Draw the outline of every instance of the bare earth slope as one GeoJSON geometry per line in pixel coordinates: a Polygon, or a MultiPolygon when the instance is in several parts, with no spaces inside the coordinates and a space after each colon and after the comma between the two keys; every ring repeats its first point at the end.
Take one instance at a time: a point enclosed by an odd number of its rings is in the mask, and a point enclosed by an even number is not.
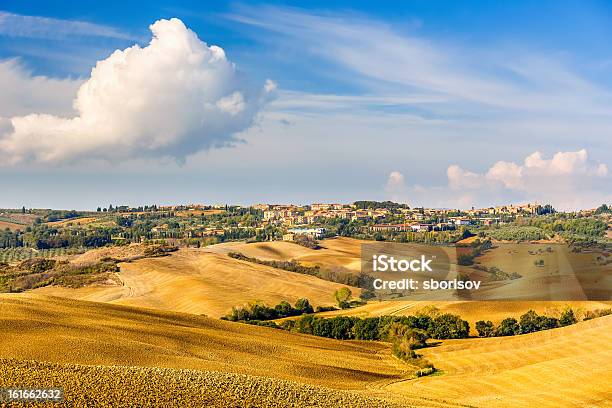
{"type": "Polygon", "coordinates": [[[272,375],[284,379],[348,389],[362,388],[366,383],[383,379],[401,378],[404,368],[392,358],[387,344],[371,342],[346,342],[291,333],[285,331],[229,322],[186,314],[34,295],[17,294],[9,295],[0,295],[0,330],[2,337],[0,344],[0,358],[12,358],[22,360],[39,360],[57,363],[140,366],[213,370],[254,375],[272,375]]]}
{"type": "Polygon", "coordinates": [[[441,346],[422,350],[425,356],[445,373],[440,376],[423,378],[418,381],[400,381],[389,386],[387,390],[408,395],[428,395],[433,398],[442,397],[474,406],[525,407],[555,407],[568,406],[595,407],[612,406],[612,346],[612,316],[607,316],[563,328],[511,337],[443,341],[441,346]]]}
{"type": "MultiPolygon", "coordinates": [[[[273,329],[228,322],[185,314],[27,294],[0,295],[0,331],[3,335],[0,344],[0,387],[35,384],[64,385],[70,402],[79,406],[96,400],[115,401],[116,405],[131,406],[153,401],[165,406],[241,406],[246,402],[256,407],[296,406],[345,407],[394,406],[394,396],[379,390],[378,384],[387,384],[407,377],[406,367],[391,356],[389,346],[385,343],[340,341],[296,334],[273,329]]],[[[446,402],[416,397],[401,397],[401,401],[409,406],[457,406],[446,402]]]]}
{"type": "Polygon", "coordinates": [[[337,341],[184,314],[26,294],[0,295],[0,331],[3,335],[0,344],[0,387],[53,381],[53,385],[63,384],[75,405],[99,397],[127,406],[153,400],[162,404],[170,398],[159,390],[175,391],[178,405],[199,405],[222,406],[243,400],[254,406],[382,406],[400,403],[404,406],[551,406],[607,406],[612,392],[609,380],[612,375],[612,316],[595,319],[564,328],[513,337],[443,341],[441,345],[420,350],[443,374],[409,381],[402,363],[390,357],[389,345],[375,342],[337,341]]]}
{"type": "Polygon", "coordinates": [[[59,287],[46,287],[34,290],[33,293],[77,299],[146,307],[164,310],[207,315],[213,317],[220,317],[230,312],[232,307],[257,300],[273,305],[285,300],[294,303],[297,299],[306,297],[314,306],[334,304],[333,292],[344,285],[342,285],[305,275],[234,259],[222,254],[192,249],[183,249],[167,257],[143,259],[128,263],[120,264],[121,271],[118,275],[124,286],[97,286],[74,289],[59,287]]]}
{"type": "Polygon", "coordinates": [[[289,242],[278,241],[272,242],[262,242],[245,244],[240,242],[232,242],[215,245],[207,248],[208,251],[220,253],[239,252],[247,256],[265,260],[297,260],[306,265],[317,265],[329,268],[339,267],[355,272],[359,272],[361,267],[360,253],[362,243],[371,242],[348,238],[335,238],[325,240],[320,242],[322,248],[316,250],[308,248],[289,242]]]}

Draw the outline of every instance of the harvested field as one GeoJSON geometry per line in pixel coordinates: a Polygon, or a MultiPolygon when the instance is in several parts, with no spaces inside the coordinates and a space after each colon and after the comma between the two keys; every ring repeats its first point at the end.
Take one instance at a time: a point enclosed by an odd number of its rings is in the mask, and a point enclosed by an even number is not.
{"type": "Polygon", "coordinates": [[[73,218],[62,220],[50,222],[47,223],[47,225],[57,227],[61,226],[65,226],[69,224],[76,225],[86,225],[94,222],[99,220],[99,218],[95,217],[82,217],[78,218],[73,218]]]}
{"type": "Polygon", "coordinates": [[[112,401],[119,406],[155,404],[167,406],[245,406],[263,407],[406,406],[441,407],[445,406],[514,407],[606,406],[612,391],[608,380],[612,374],[612,315],[563,328],[513,337],[443,341],[440,345],[418,350],[442,372],[438,375],[410,380],[403,364],[390,356],[389,344],[361,341],[339,341],[183,314],[25,294],[0,296],[0,330],[3,334],[0,350],[0,386],[44,384],[65,387],[69,405],[80,406],[98,401],[112,401]]]}
{"type": "Polygon", "coordinates": [[[444,341],[441,346],[421,350],[426,358],[443,371],[443,375],[423,378],[418,381],[401,381],[388,386],[387,390],[407,395],[427,395],[481,407],[561,407],[565,406],[596,407],[612,406],[612,386],[610,380],[612,376],[612,316],[606,316],[567,327],[512,337],[458,340],[444,341]]]}
{"type": "Polygon", "coordinates": [[[208,251],[220,253],[238,252],[250,257],[266,260],[295,260],[299,261],[305,265],[318,265],[322,267],[333,268],[345,268],[350,271],[359,272],[361,265],[360,256],[361,244],[369,242],[348,238],[335,238],[320,241],[321,249],[314,250],[294,243],[281,241],[269,242],[262,242],[246,244],[239,242],[232,242],[214,245],[205,249],[208,251]]]}
{"type": "Polygon", "coordinates": [[[598,309],[612,308],[612,302],[582,301],[451,301],[447,302],[437,301],[391,301],[371,301],[367,304],[357,308],[324,312],[318,315],[322,317],[344,316],[371,317],[386,315],[413,315],[426,306],[435,306],[443,313],[450,313],[459,315],[470,323],[471,333],[476,336],[475,322],[479,320],[490,320],[495,324],[499,324],[504,318],[513,317],[517,319],[527,311],[533,310],[540,314],[545,314],[553,316],[557,315],[566,307],[571,307],[580,318],[586,311],[598,309]]]}
{"type": "Polygon", "coordinates": [[[4,230],[8,228],[9,230],[14,231],[25,231],[27,227],[27,225],[22,224],[18,223],[0,220],[0,230],[4,230]]]}
{"type": "Polygon", "coordinates": [[[28,361],[0,360],[3,369],[0,375],[0,387],[12,386],[16,384],[33,387],[41,385],[63,387],[65,391],[65,406],[95,406],[133,407],[138,405],[172,407],[204,406],[209,407],[318,407],[346,407],[365,408],[374,406],[384,408],[399,407],[403,406],[358,393],[341,391],[270,378],[209,371],[203,371],[137,367],[64,365],[28,361]]]}
{"type": "Polygon", "coordinates": [[[407,368],[392,357],[388,344],[373,342],[346,342],[291,333],[279,330],[229,322],[186,314],[25,294],[0,295],[0,331],[3,335],[0,344],[0,358],[45,361],[61,364],[112,365],[189,369],[227,372],[261,376],[270,376],[287,380],[341,389],[361,389],[373,381],[401,379],[407,368]]]}
{"type": "MultiPolygon", "coordinates": [[[[232,307],[257,300],[273,305],[285,300],[294,303],[297,299],[306,297],[314,306],[335,304],[333,292],[344,285],[326,281],[312,276],[299,274],[249,262],[236,260],[224,255],[192,249],[183,249],[167,257],[144,259],[120,264],[121,272],[117,274],[124,285],[113,287],[103,286],[74,289],[56,287],[36,288],[35,293],[86,300],[110,302],[121,304],[206,315],[213,317],[220,317],[230,312],[232,307]]],[[[81,256],[74,261],[99,259],[101,254],[93,255],[89,253],[81,256]]],[[[355,288],[354,293],[360,292],[355,288]]]]}

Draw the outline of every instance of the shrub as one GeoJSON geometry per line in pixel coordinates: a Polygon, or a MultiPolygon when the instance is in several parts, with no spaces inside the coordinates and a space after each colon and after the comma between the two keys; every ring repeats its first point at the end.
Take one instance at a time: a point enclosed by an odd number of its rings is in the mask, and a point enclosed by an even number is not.
{"type": "Polygon", "coordinates": [[[467,266],[472,265],[474,262],[474,256],[469,254],[462,254],[458,256],[458,265],[467,266]]]}
{"type": "Polygon", "coordinates": [[[566,326],[574,324],[578,321],[577,320],[573,311],[571,308],[566,308],[561,314],[560,318],[559,319],[559,324],[562,326],[566,326]]]}
{"type": "Polygon", "coordinates": [[[435,367],[431,366],[432,367],[426,367],[422,369],[417,370],[415,373],[415,374],[417,377],[421,377],[433,374],[434,373],[437,371],[435,367]]]}
{"type": "Polygon", "coordinates": [[[524,314],[520,318],[520,333],[523,334],[538,331],[538,316],[536,312],[532,310],[530,310],[524,314]]]}
{"type": "Polygon", "coordinates": [[[450,339],[467,338],[469,334],[469,323],[458,316],[446,313],[439,316],[434,319],[431,325],[429,333],[433,339],[450,339]]]}
{"type": "Polygon", "coordinates": [[[591,311],[589,311],[585,312],[585,315],[583,319],[584,321],[589,320],[594,318],[606,316],[612,314],[612,309],[607,308],[609,309],[598,309],[591,311]]]}
{"type": "Polygon", "coordinates": [[[523,334],[559,327],[559,320],[555,318],[551,317],[543,316],[539,316],[534,310],[530,310],[526,313],[520,317],[520,333],[523,334]]]}
{"type": "Polygon", "coordinates": [[[317,240],[308,236],[299,234],[294,237],[294,238],[293,242],[299,245],[312,249],[319,249],[321,248],[317,240]]]}
{"type": "Polygon", "coordinates": [[[339,310],[336,307],[332,306],[318,306],[315,308],[315,312],[318,313],[323,312],[339,310]]]}
{"type": "Polygon", "coordinates": [[[513,318],[505,318],[500,324],[496,331],[496,336],[511,336],[516,335],[520,333],[520,326],[517,320],[513,318]]]}
{"type": "Polygon", "coordinates": [[[313,325],[317,318],[313,315],[309,315],[302,316],[302,317],[295,321],[294,330],[300,333],[307,334],[313,334],[313,325]]]}
{"type": "Polygon", "coordinates": [[[352,295],[352,294],[351,290],[347,287],[343,287],[341,288],[336,290],[334,294],[334,296],[339,305],[343,302],[347,302],[351,299],[352,295]]]}
{"type": "Polygon", "coordinates": [[[490,337],[494,335],[494,326],[492,322],[491,321],[487,321],[479,320],[481,321],[477,321],[475,326],[478,333],[480,337],[490,337]]]}
{"type": "MultiPolygon", "coordinates": [[[[365,301],[373,298],[376,296],[375,292],[371,289],[363,289],[359,297],[360,297],[360,299],[365,301]]],[[[363,286],[358,286],[361,287],[363,286]]]]}
{"type": "Polygon", "coordinates": [[[314,312],[314,310],[307,298],[302,298],[297,300],[295,304],[295,308],[302,314],[309,314],[314,312]]]}

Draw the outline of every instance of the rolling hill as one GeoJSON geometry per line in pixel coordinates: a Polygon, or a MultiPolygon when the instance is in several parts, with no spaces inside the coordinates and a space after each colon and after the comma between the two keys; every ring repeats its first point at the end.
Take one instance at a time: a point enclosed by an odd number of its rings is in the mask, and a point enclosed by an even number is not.
{"type": "MultiPolygon", "coordinates": [[[[73,401],[84,397],[75,394],[86,392],[91,399],[104,397],[107,401],[116,396],[131,401],[125,405],[133,405],[135,399],[148,397],[144,392],[153,384],[175,391],[189,403],[207,401],[214,406],[224,406],[228,401],[252,400],[258,403],[252,406],[278,406],[278,402],[299,403],[315,402],[320,406],[395,406],[367,395],[368,386],[381,381],[392,381],[405,377],[406,367],[391,357],[388,344],[373,342],[346,342],[296,334],[278,330],[229,322],[186,314],[26,294],[0,295],[0,357],[3,369],[0,373],[0,386],[39,382],[65,386],[68,393],[74,390],[73,401]],[[124,378],[135,394],[126,396],[117,378],[124,378]]],[[[169,397],[161,395],[164,388],[158,388],[154,395],[167,401],[169,397]]]]}
{"type": "Polygon", "coordinates": [[[474,406],[519,407],[557,407],[566,406],[597,407],[612,406],[612,387],[609,380],[612,376],[612,315],[562,328],[512,337],[444,341],[441,346],[422,350],[423,354],[437,367],[443,370],[443,375],[423,378],[418,381],[400,381],[387,386],[387,390],[406,395],[428,395],[434,398],[444,398],[474,406]]]}
{"type": "Polygon", "coordinates": [[[609,382],[612,371],[612,316],[595,319],[564,328],[505,338],[449,340],[419,351],[441,371],[439,375],[410,380],[403,364],[392,357],[387,343],[356,341],[340,341],[290,333],[274,329],[227,322],[194,315],[28,294],[0,295],[0,359],[3,369],[0,373],[0,386],[46,382],[65,386],[68,400],[78,405],[91,401],[114,401],[116,405],[127,406],[152,401],[171,406],[202,404],[218,406],[248,402],[250,406],[356,406],[421,406],[425,407],[464,406],[486,407],[491,406],[606,406],[612,391],[609,382]]]}
{"type": "MultiPolygon", "coordinates": [[[[213,317],[220,317],[230,312],[232,307],[257,300],[273,305],[285,300],[293,303],[300,298],[308,298],[313,306],[334,304],[333,293],[342,285],[305,275],[234,259],[222,254],[193,249],[183,249],[167,257],[151,258],[121,263],[121,272],[117,274],[124,286],[92,286],[75,289],[53,286],[36,289],[34,293],[86,300],[97,301],[153,308],[164,310],[207,315],[213,317]]],[[[355,294],[360,292],[354,287],[355,294]]]]}

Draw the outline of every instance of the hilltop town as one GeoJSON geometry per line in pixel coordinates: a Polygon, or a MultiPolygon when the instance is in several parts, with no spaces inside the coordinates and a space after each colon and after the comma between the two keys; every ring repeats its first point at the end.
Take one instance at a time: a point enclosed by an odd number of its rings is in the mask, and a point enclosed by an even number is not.
{"type": "Polygon", "coordinates": [[[452,244],[474,235],[512,241],[561,240],[574,243],[608,244],[611,237],[611,208],[605,204],[595,209],[570,213],[558,212],[551,206],[534,203],[463,210],[453,209],[416,208],[392,202],[358,201],[350,204],[328,203],[315,203],[308,205],[260,204],[251,206],[194,204],[166,206],[151,205],[135,207],[111,205],[92,211],[33,209],[0,209],[0,261],[26,259],[41,251],[57,253],[80,251],[101,246],[153,241],[165,241],[180,246],[202,246],[229,241],[294,241],[315,247],[313,240],[341,236],[370,240],[385,240],[399,242],[421,242],[431,244],[452,244]]]}

